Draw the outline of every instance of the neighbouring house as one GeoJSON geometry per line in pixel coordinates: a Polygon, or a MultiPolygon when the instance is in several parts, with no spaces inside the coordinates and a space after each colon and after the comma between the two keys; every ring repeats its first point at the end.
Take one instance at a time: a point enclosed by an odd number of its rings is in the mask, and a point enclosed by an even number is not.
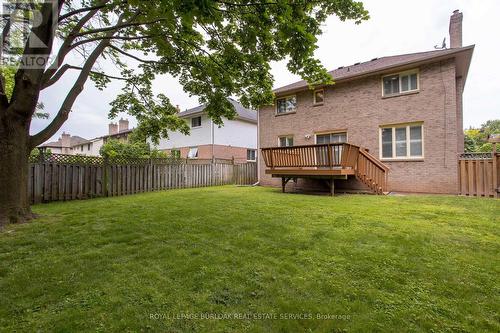
{"type": "Polygon", "coordinates": [[[63,132],[60,137],[57,141],[49,142],[43,144],[37,147],[42,150],[46,150],[50,149],[51,152],[57,154],[73,154],[73,147],[81,144],[88,141],[88,140],[79,136],[71,136],[70,134],[63,132]]]}
{"type": "Polygon", "coordinates": [[[179,113],[179,117],[185,119],[191,128],[189,135],[185,135],[179,132],[171,132],[168,139],[161,139],[157,148],[171,155],[183,158],[196,159],[234,159],[235,162],[240,163],[248,161],[256,161],[257,153],[257,112],[244,107],[238,102],[230,98],[229,99],[236,111],[236,117],[231,120],[223,118],[224,125],[220,126],[214,124],[204,111],[206,105],[202,105],[179,113]]]}
{"type": "Polygon", "coordinates": [[[439,193],[458,193],[458,166],[457,155],[464,151],[462,96],[473,52],[475,46],[462,46],[462,12],[453,11],[449,24],[450,44],[448,48],[416,53],[375,58],[369,61],[338,68],[330,72],[335,81],[335,85],[321,86],[310,89],[304,80],[274,90],[276,98],[273,106],[262,106],[259,110],[259,143],[264,159],[259,166],[259,179],[261,184],[301,189],[318,188],[329,184],[331,192],[334,187],[361,190],[439,193]]]}
{"type": "Polygon", "coordinates": [[[117,123],[111,122],[108,126],[109,131],[107,135],[98,137],[88,140],[78,136],[72,136],[64,132],[58,140],[54,142],[50,142],[40,145],[39,148],[44,149],[50,148],[52,153],[61,154],[83,155],[90,156],[100,156],[100,148],[110,139],[115,139],[121,141],[127,141],[129,134],[134,130],[129,128],[129,120],[121,118],[117,123]]]}
{"type": "Polygon", "coordinates": [[[113,139],[126,142],[128,141],[128,137],[133,130],[134,129],[129,129],[129,123],[128,119],[121,118],[117,123],[111,122],[108,126],[108,134],[103,136],[97,137],[78,144],[73,147],[73,154],[85,155],[90,156],[100,156],[100,149],[109,139],[113,139]]]}

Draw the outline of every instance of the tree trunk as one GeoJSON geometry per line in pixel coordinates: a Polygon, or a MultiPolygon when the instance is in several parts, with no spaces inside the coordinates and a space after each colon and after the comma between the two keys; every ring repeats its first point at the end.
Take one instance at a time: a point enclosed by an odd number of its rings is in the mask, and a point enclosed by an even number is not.
{"type": "Polygon", "coordinates": [[[29,154],[31,149],[29,141],[29,129],[30,121],[23,119],[17,115],[7,111],[0,118],[0,228],[5,225],[11,223],[20,223],[32,218],[28,197],[28,182],[29,154]]]}

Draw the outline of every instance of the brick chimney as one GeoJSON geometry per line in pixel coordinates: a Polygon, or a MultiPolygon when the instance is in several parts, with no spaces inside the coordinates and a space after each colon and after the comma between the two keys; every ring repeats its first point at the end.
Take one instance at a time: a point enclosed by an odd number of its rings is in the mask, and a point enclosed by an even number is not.
{"type": "Polygon", "coordinates": [[[462,25],[463,15],[458,9],[453,12],[453,13],[450,18],[449,30],[450,38],[450,48],[457,48],[462,47],[462,25]]]}
{"type": "Polygon", "coordinates": [[[115,123],[111,122],[111,124],[110,122],[108,126],[109,128],[109,135],[113,135],[118,133],[118,125],[115,123]]]}
{"type": "Polygon", "coordinates": [[[71,145],[71,135],[64,132],[63,132],[61,136],[61,144],[63,148],[66,147],[70,147],[71,145]]]}
{"type": "Polygon", "coordinates": [[[119,121],[119,130],[117,131],[121,132],[125,131],[129,129],[129,121],[126,119],[121,118],[119,121]]]}

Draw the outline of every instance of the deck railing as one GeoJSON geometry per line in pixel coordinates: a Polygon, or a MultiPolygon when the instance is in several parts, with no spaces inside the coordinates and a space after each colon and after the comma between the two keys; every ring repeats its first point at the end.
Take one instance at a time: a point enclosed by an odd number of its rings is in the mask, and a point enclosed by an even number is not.
{"type": "Polygon", "coordinates": [[[388,187],[388,174],[389,168],[368,152],[364,150],[360,150],[359,152],[356,169],[356,177],[365,184],[369,187],[375,192],[380,194],[387,191],[388,187]]]}
{"type": "Polygon", "coordinates": [[[282,147],[262,148],[262,154],[266,166],[272,169],[277,168],[308,168],[312,167],[329,168],[334,168],[338,167],[347,168],[354,168],[359,148],[360,147],[346,143],[334,143],[332,144],[304,145],[300,146],[282,147]]]}
{"type": "Polygon", "coordinates": [[[326,169],[324,168],[336,169],[340,168],[353,170],[356,177],[377,193],[387,192],[387,176],[389,168],[372,155],[358,146],[347,143],[332,143],[330,144],[304,145],[300,146],[263,148],[262,151],[263,159],[267,167],[278,172],[281,169],[298,169],[309,168],[326,169]]]}

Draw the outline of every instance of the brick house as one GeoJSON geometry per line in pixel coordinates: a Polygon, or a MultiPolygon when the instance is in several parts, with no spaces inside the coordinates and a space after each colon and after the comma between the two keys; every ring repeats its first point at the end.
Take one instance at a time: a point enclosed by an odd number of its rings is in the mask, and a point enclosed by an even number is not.
{"type": "Polygon", "coordinates": [[[244,107],[238,102],[229,98],[230,103],[234,106],[236,113],[236,117],[231,120],[223,118],[224,126],[218,126],[207,116],[204,110],[206,106],[202,105],[180,112],[179,117],[185,119],[191,128],[190,135],[185,135],[179,132],[175,132],[169,133],[169,139],[161,139],[157,148],[170,154],[178,156],[182,158],[197,159],[234,159],[235,162],[242,163],[249,161],[255,161],[257,156],[257,112],[244,107]]]}
{"type": "MultiPolygon", "coordinates": [[[[305,169],[324,169],[323,167],[315,168],[301,160],[293,165],[294,171],[271,167],[272,157],[289,157],[300,151],[295,146],[312,145],[321,145],[346,142],[369,153],[372,163],[381,163],[388,168],[386,191],[439,193],[457,193],[458,168],[457,155],[464,150],[462,96],[474,46],[462,46],[462,14],[458,10],[453,12],[449,23],[450,48],[417,53],[375,58],[370,61],[339,68],[330,72],[335,81],[335,85],[310,88],[304,80],[274,90],[276,97],[274,105],[259,108],[259,148],[293,146],[295,150],[273,150],[275,155],[267,155],[259,165],[259,178],[261,185],[284,186],[292,178],[297,181],[288,183],[289,187],[303,188],[323,186],[320,177],[305,177],[305,169]]],[[[371,178],[353,172],[344,174],[337,172],[330,182],[338,188],[364,189],[367,185],[358,180],[371,178]]],[[[318,162],[318,149],[311,152],[312,160],[318,162]]],[[[306,170],[309,175],[314,171],[306,170]]]]}

